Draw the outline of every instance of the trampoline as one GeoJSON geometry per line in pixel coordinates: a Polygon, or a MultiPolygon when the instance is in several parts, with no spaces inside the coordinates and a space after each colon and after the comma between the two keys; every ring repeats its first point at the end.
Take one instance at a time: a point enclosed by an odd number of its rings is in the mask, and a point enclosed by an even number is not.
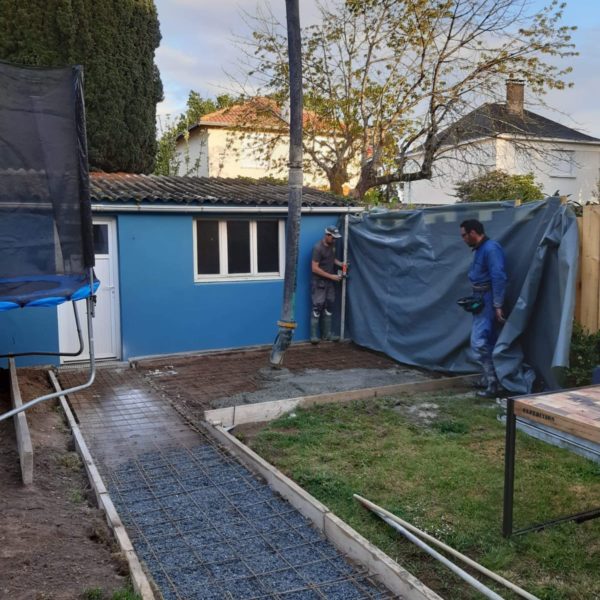
{"type": "MultiPolygon", "coordinates": [[[[75,302],[85,300],[87,307],[87,324],[90,358],[90,375],[86,384],[60,393],[64,394],[91,386],[95,376],[93,337],[94,295],[100,283],[94,276],[94,253],[83,95],[83,72],[80,66],[47,69],[23,67],[0,62],[0,227],[0,312],[16,309],[33,310],[37,307],[52,307],[72,301],[80,348],[71,352],[38,350],[0,355],[9,358],[29,355],[78,356],[85,349],[75,302]]],[[[35,399],[0,416],[3,420],[42,401],[60,395],[50,394],[35,399]]]]}

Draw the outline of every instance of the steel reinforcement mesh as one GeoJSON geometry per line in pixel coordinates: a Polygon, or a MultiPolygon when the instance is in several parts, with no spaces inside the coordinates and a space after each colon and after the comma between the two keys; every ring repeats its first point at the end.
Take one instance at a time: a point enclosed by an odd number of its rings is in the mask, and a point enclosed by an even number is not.
{"type": "Polygon", "coordinates": [[[146,565],[165,600],[186,599],[259,599],[304,600],[321,599],[340,600],[396,598],[390,592],[341,555],[308,520],[258,478],[234,459],[209,443],[187,448],[173,448],[148,452],[104,473],[109,485],[109,492],[126,527],[139,557],[146,565]]]}

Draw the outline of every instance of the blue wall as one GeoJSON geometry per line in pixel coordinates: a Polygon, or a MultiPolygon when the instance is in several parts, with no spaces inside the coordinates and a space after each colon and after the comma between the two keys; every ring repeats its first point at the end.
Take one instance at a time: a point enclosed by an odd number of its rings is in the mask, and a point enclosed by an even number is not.
{"type": "MultiPolygon", "coordinates": [[[[58,351],[58,333],[57,308],[30,307],[22,309],[14,309],[0,313],[0,354],[28,352],[33,350],[54,352],[58,351]]],[[[17,359],[17,366],[26,366],[44,364],[58,364],[58,357],[38,357],[23,357],[17,359]]],[[[0,359],[0,366],[7,366],[7,359],[0,359]]]]}
{"type": "MultiPolygon", "coordinates": [[[[193,260],[193,216],[181,214],[118,214],[119,265],[122,353],[124,359],[136,356],[245,346],[272,343],[277,332],[276,322],[280,317],[283,289],[283,281],[259,281],[194,283],[193,260]]],[[[306,340],[309,336],[310,291],[310,261],[312,245],[321,237],[325,226],[338,220],[335,216],[307,216],[302,219],[296,304],[297,329],[294,340],[306,340]]]]}
{"type": "MultiPolygon", "coordinates": [[[[282,304],[283,280],[207,283],[194,283],[193,260],[193,216],[189,214],[135,214],[117,214],[122,355],[123,360],[136,356],[270,344],[275,337],[282,304]]],[[[26,308],[0,313],[0,354],[32,350],[58,351],[58,335],[57,312],[55,308],[26,308]]],[[[296,300],[296,317],[298,327],[294,335],[294,341],[306,341],[309,336],[310,299],[310,265],[312,245],[323,236],[325,226],[337,223],[338,217],[334,215],[317,216],[307,215],[302,218],[296,300]]],[[[58,357],[28,357],[17,360],[20,366],[38,364],[58,364],[58,357]]]]}

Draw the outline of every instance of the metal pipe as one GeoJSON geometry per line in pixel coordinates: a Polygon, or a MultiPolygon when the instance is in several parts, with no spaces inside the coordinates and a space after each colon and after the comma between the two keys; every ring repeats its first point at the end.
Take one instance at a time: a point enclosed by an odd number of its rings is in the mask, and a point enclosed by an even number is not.
{"type": "MultiPolygon", "coordinates": [[[[340,330],[340,340],[343,340],[345,335],[345,326],[346,304],[346,297],[347,277],[344,277],[342,281],[341,300],[340,330]]],[[[343,256],[343,261],[346,265],[346,274],[347,272],[348,239],[349,223],[349,215],[346,213],[344,221],[344,233],[343,256]]]]}
{"type": "Polygon", "coordinates": [[[296,327],[295,314],[295,306],[302,197],[303,170],[302,159],[303,98],[302,87],[301,34],[298,0],[286,0],[290,98],[290,134],[288,190],[288,216],[286,226],[286,247],[283,301],[280,320],[278,322],[279,331],[273,344],[270,359],[271,366],[277,367],[282,364],[285,352],[291,343],[293,332],[296,327]]]}
{"type": "Polygon", "coordinates": [[[430,542],[434,544],[456,557],[483,574],[500,583],[517,594],[528,600],[539,600],[539,598],[530,593],[508,580],[488,569],[451,547],[386,510],[364,498],[357,494],[354,494],[354,498],[362,504],[380,516],[383,515],[430,542]]]}
{"type": "Polygon", "coordinates": [[[514,479],[515,473],[515,456],[516,434],[516,420],[514,410],[514,398],[508,398],[507,403],[506,431],[505,442],[505,465],[504,482],[503,505],[502,535],[507,538],[512,534],[513,528],[514,479]]]}
{"type": "Polygon", "coordinates": [[[503,597],[487,587],[469,574],[415,536],[398,523],[383,514],[379,510],[370,509],[385,522],[431,556],[449,568],[453,572],[466,582],[483,594],[483,595],[492,600],[504,600],[503,597]]]}
{"type": "MultiPolygon", "coordinates": [[[[93,304],[95,296],[91,295],[86,299],[86,303],[88,322],[88,335],[90,359],[90,374],[88,379],[84,384],[77,386],[68,389],[38,397],[26,403],[19,407],[0,415],[0,421],[5,420],[44,401],[59,397],[61,395],[66,395],[77,392],[91,386],[95,380],[96,368],[94,350],[93,322],[94,310],[93,304]]],[[[91,289],[93,289],[93,269],[89,268],[90,276],[91,289]]]]}

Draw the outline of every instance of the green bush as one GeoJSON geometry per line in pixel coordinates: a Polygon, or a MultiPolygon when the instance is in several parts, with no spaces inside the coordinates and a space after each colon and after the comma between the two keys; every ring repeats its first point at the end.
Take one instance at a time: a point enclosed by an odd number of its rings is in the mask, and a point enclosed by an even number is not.
{"type": "Polygon", "coordinates": [[[586,332],[579,324],[575,323],[573,330],[570,349],[570,365],[565,374],[565,387],[577,387],[591,384],[592,372],[594,368],[600,364],[600,331],[592,334],[586,332]]]}
{"type": "Polygon", "coordinates": [[[533,173],[522,175],[511,175],[501,170],[494,170],[455,186],[456,195],[461,202],[475,202],[517,200],[524,202],[543,199],[545,195],[535,180],[533,173]]]}

